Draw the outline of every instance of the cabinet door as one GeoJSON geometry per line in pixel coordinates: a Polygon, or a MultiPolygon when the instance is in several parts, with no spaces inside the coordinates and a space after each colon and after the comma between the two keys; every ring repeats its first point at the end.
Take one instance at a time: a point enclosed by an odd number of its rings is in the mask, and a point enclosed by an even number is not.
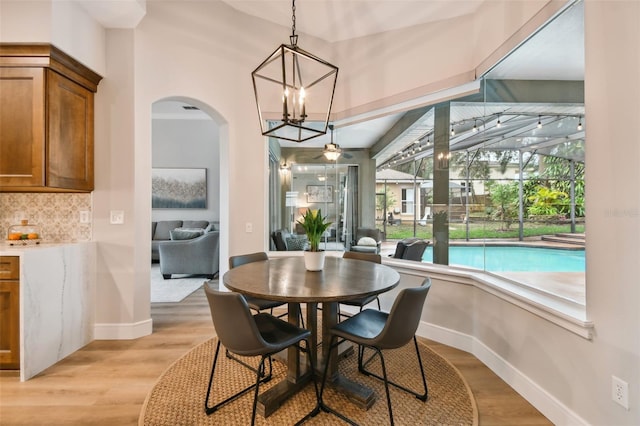
{"type": "Polygon", "coordinates": [[[20,350],[19,334],[20,330],[19,321],[19,281],[15,280],[9,280],[5,281],[0,281],[0,369],[20,369],[20,350]]]}
{"type": "Polygon", "coordinates": [[[20,334],[19,313],[19,258],[16,256],[0,256],[0,369],[20,369],[20,343],[19,338],[20,334]]]}
{"type": "Polygon", "coordinates": [[[44,70],[40,68],[0,68],[0,187],[41,186],[45,184],[44,150],[45,144],[45,87],[44,70]]]}
{"type": "Polygon", "coordinates": [[[46,182],[49,187],[92,191],[94,184],[94,166],[93,162],[94,138],[93,118],[94,114],[94,100],[92,92],[51,70],[47,70],[48,112],[47,161],[46,182]]]}

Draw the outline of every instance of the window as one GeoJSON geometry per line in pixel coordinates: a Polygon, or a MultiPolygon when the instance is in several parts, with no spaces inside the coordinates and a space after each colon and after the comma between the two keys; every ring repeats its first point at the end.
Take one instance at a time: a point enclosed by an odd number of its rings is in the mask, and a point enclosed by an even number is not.
{"type": "Polygon", "coordinates": [[[402,214],[414,214],[414,189],[403,188],[402,191],[402,214]]]}

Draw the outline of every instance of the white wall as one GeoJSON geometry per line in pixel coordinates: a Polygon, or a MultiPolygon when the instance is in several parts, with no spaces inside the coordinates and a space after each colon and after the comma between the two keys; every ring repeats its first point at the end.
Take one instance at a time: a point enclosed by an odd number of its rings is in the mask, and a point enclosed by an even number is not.
{"type": "Polygon", "coordinates": [[[0,0],[0,42],[29,42],[50,43],[57,47],[102,76],[105,74],[105,29],[87,15],[84,9],[76,2],[65,0],[32,0],[28,1],[14,0],[0,0]]]}
{"type": "Polygon", "coordinates": [[[220,186],[219,163],[219,152],[218,127],[212,119],[152,119],[152,167],[157,168],[205,168],[207,180],[207,204],[205,209],[152,209],[152,220],[219,220],[219,190],[220,186]]]}
{"type": "Polygon", "coordinates": [[[580,380],[581,393],[591,394],[576,402],[584,417],[596,424],[614,424],[623,425],[640,424],[640,290],[637,267],[640,260],[640,192],[637,187],[640,182],[640,141],[637,135],[629,135],[619,123],[637,123],[640,116],[640,26],[640,2],[607,1],[587,1],[585,7],[585,40],[586,50],[585,97],[586,115],[591,120],[587,132],[585,199],[587,215],[586,284],[587,312],[596,325],[596,337],[583,356],[585,368],[591,367],[591,373],[580,380]],[[626,411],[612,402],[610,397],[611,374],[629,382],[631,410],[626,411]]]}
{"type": "MultiPolygon", "coordinates": [[[[221,265],[229,254],[266,249],[267,192],[266,141],[260,136],[249,76],[254,67],[288,36],[288,30],[240,15],[220,2],[150,2],[147,15],[136,30],[109,30],[106,36],[106,71],[96,99],[96,190],[94,194],[94,237],[98,244],[98,280],[96,318],[105,334],[134,337],[150,332],[149,295],[151,128],[151,103],[174,95],[199,99],[220,128],[221,265]],[[108,212],[112,209],[125,210],[125,225],[109,225],[108,212]],[[253,223],[254,233],[245,233],[245,223],[253,223]]],[[[585,7],[586,55],[586,113],[589,117],[587,160],[587,310],[596,330],[590,342],[474,287],[437,282],[429,297],[428,321],[468,338],[470,349],[484,359],[501,359],[505,380],[534,392],[528,397],[558,424],[640,425],[640,308],[640,294],[636,266],[640,260],[639,139],[620,123],[635,123],[640,115],[640,59],[638,45],[640,38],[640,2],[587,0],[585,7]],[[611,401],[611,374],[629,382],[631,410],[625,410],[611,401]]],[[[468,76],[482,59],[501,46],[514,29],[522,27],[545,2],[527,1],[519,2],[488,2],[491,7],[500,7],[501,14],[479,14],[471,26],[467,20],[432,26],[450,34],[462,57],[449,58],[452,46],[425,28],[417,29],[420,38],[409,38],[361,39],[356,42],[369,56],[342,45],[325,46],[316,52],[312,41],[302,46],[324,58],[330,52],[340,67],[340,107],[345,110],[392,97],[403,90],[421,92],[442,77],[468,76]],[[429,72],[399,69],[398,60],[408,60],[429,72]],[[364,71],[362,85],[355,75],[355,69],[364,71]],[[378,62],[365,66],[374,55],[378,62]],[[461,45],[466,39],[472,47],[461,45]]],[[[2,36],[14,41],[41,32],[5,23],[26,19],[17,9],[6,8],[2,2],[2,36]]],[[[33,9],[35,19],[42,15],[33,9]]]]}

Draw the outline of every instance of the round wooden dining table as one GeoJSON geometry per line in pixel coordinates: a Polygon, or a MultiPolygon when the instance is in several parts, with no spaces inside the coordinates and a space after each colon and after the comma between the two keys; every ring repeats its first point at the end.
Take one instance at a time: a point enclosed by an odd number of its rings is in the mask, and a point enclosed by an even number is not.
{"type": "MultiPolygon", "coordinates": [[[[267,261],[253,262],[231,269],[223,275],[223,283],[228,289],[247,295],[272,300],[287,302],[289,309],[288,316],[289,322],[298,324],[300,303],[306,303],[306,326],[311,332],[310,346],[316,348],[320,334],[323,341],[329,342],[328,332],[338,321],[338,303],[348,300],[382,293],[391,290],[399,284],[400,274],[392,268],[381,264],[359,260],[327,256],[323,271],[306,271],[303,256],[291,257],[274,258],[267,261]],[[322,320],[321,333],[318,327],[317,306],[322,303],[322,320]]],[[[295,348],[289,348],[287,355],[288,377],[261,395],[258,402],[258,410],[265,417],[271,414],[290,396],[306,385],[311,376],[311,372],[305,370],[300,361],[300,356],[295,348]]],[[[362,408],[369,408],[375,400],[375,395],[372,390],[340,376],[337,368],[339,357],[333,355],[327,373],[333,386],[362,408]]],[[[316,374],[320,371],[328,354],[328,345],[322,345],[322,356],[316,357],[316,374]]]]}

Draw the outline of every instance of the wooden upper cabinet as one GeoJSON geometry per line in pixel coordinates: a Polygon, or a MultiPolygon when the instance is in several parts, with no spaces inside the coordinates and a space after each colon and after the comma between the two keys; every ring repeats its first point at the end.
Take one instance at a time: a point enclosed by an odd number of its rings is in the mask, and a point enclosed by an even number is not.
{"type": "Polygon", "coordinates": [[[94,94],[90,91],[53,71],[47,71],[48,96],[47,151],[47,163],[46,180],[48,186],[89,191],[93,190],[94,176],[94,146],[93,142],[94,128],[94,94]]]}
{"type": "Polygon", "coordinates": [[[91,192],[94,188],[94,95],[101,77],[49,44],[0,44],[0,192],[91,192]]]}
{"type": "Polygon", "coordinates": [[[44,168],[45,144],[45,117],[44,113],[45,99],[45,85],[44,70],[36,68],[0,68],[0,186],[43,186],[45,181],[44,168]]]}

